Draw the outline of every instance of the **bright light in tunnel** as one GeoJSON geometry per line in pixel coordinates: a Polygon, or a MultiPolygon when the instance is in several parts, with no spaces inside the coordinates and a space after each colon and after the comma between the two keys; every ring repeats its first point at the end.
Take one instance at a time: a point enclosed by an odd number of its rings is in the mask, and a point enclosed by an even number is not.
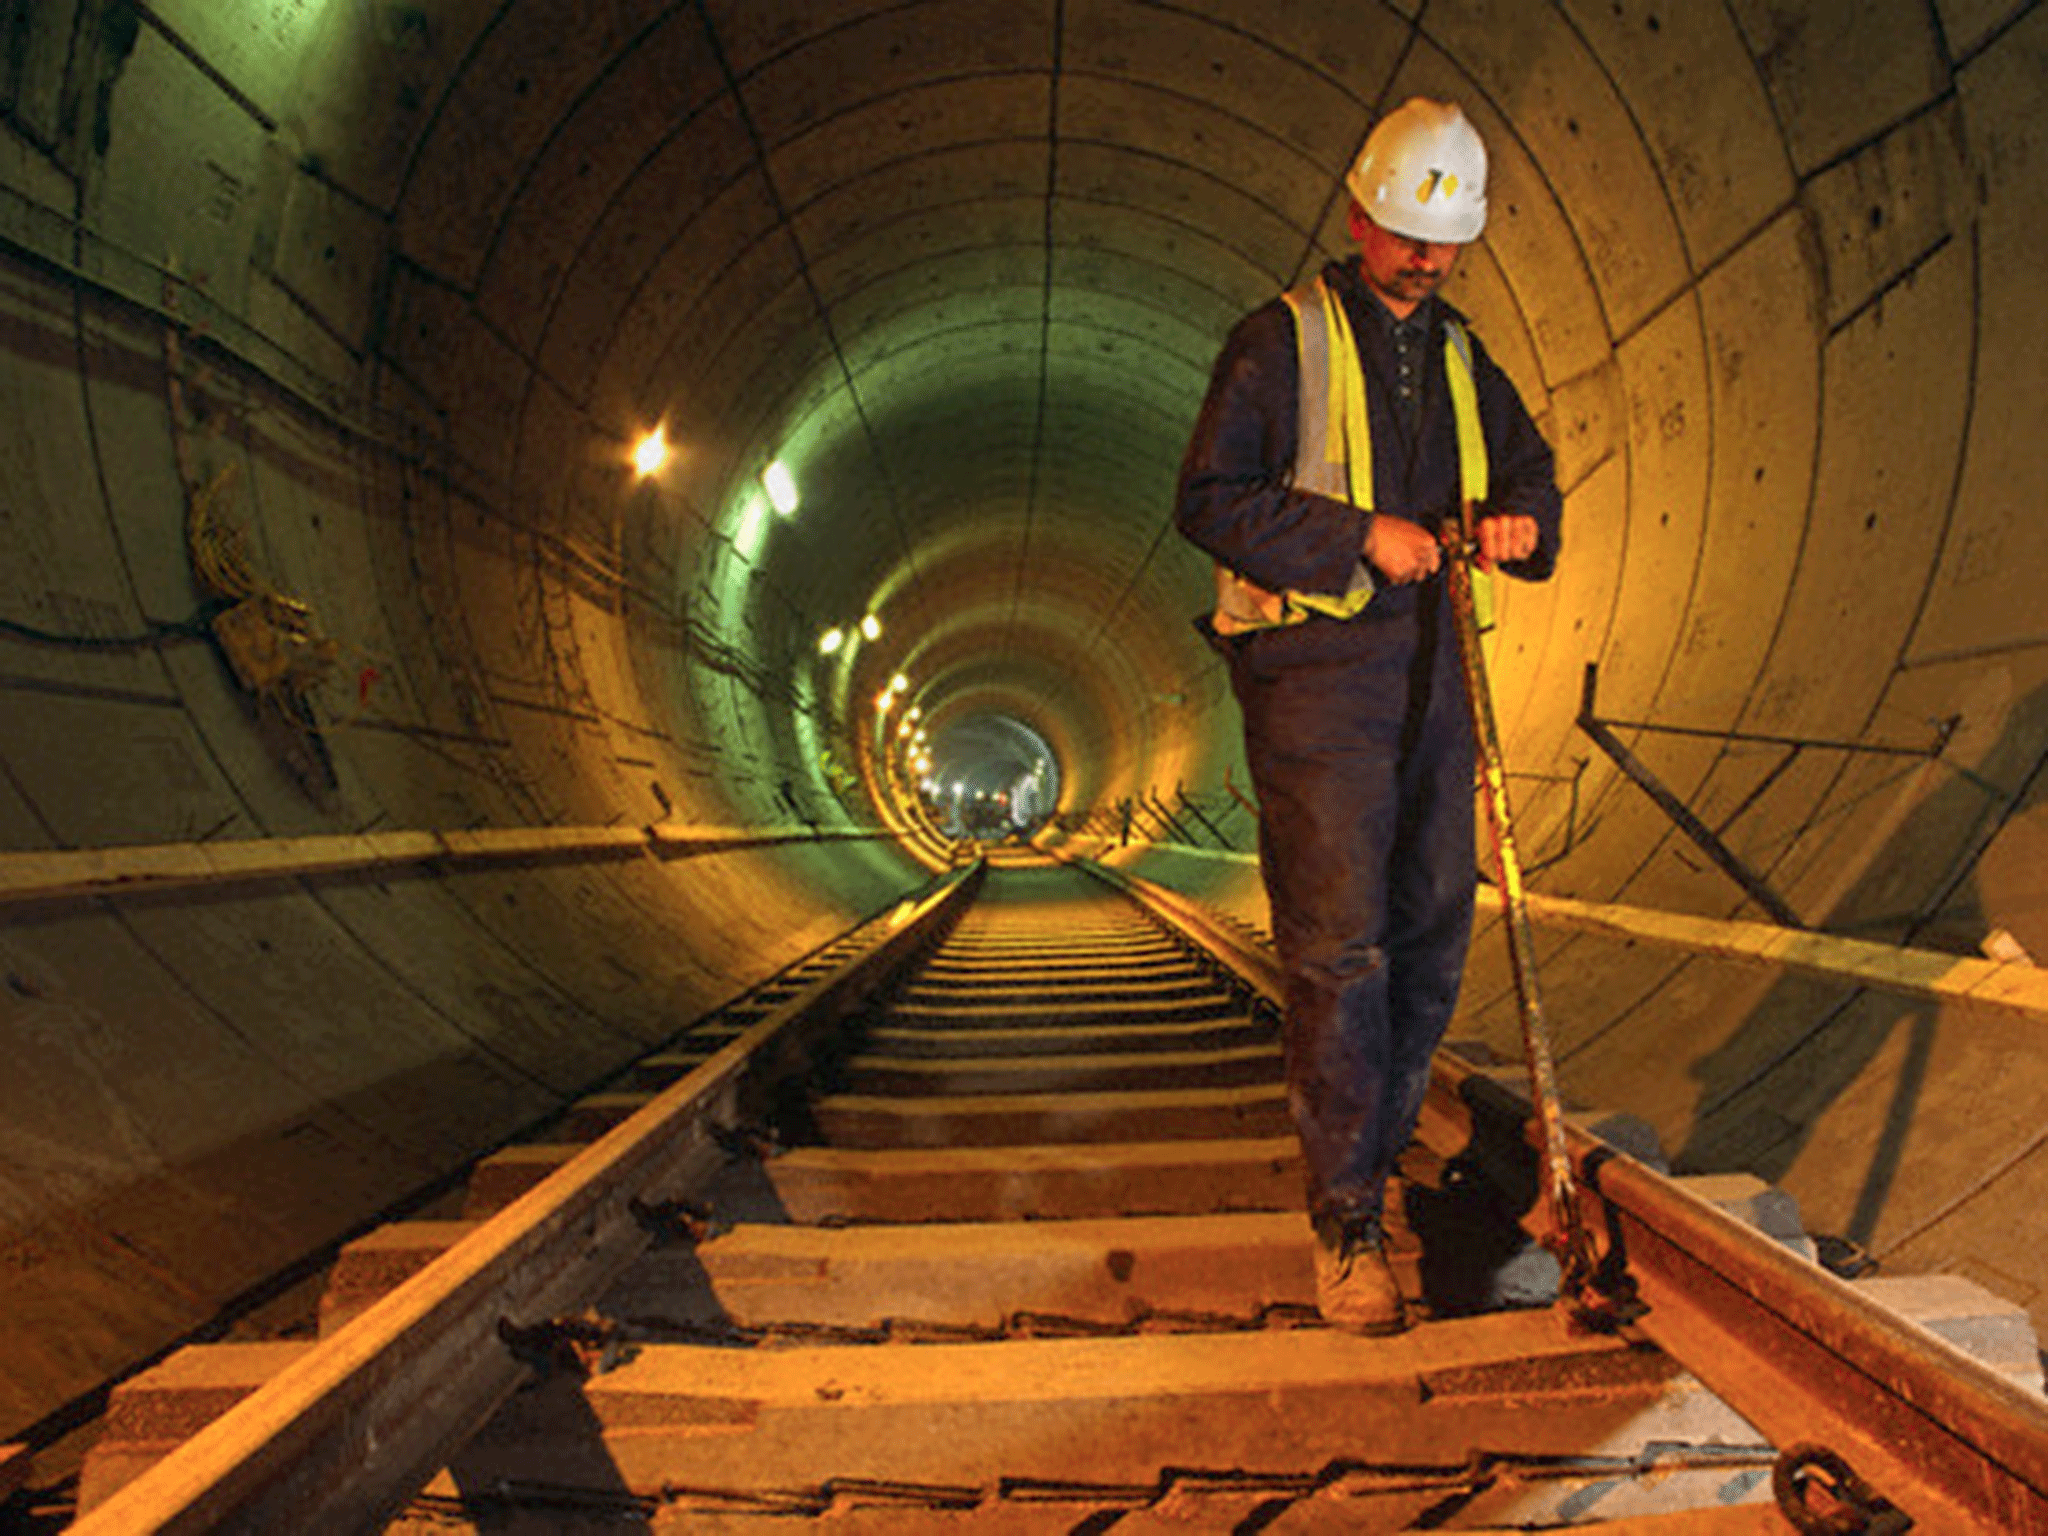
{"type": "Polygon", "coordinates": [[[782,461],[774,460],[762,472],[761,480],[771,504],[778,514],[788,516],[794,513],[799,505],[798,489],[792,473],[782,461]]]}
{"type": "Polygon", "coordinates": [[[767,505],[758,495],[749,496],[733,541],[733,552],[749,566],[757,563],[771,519],[767,505]]]}
{"type": "Polygon", "coordinates": [[[642,478],[650,477],[660,472],[670,461],[671,447],[666,438],[664,427],[657,425],[638,439],[631,452],[631,460],[636,474],[642,478]]]}
{"type": "Polygon", "coordinates": [[[834,654],[842,648],[846,638],[845,631],[837,625],[825,631],[818,639],[818,648],[820,653],[829,656],[834,654]]]}
{"type": "Polygon", "coordinates": [[[892,677],[889,684],[889,688],[892,693],[898,693],[906,691],[909,685],[909,681],[906,675],[899,672],[892,677]]]}
{"type": "Polygon", "coordinates": [[[867,640],[873,641],[879,638],[882,632],[882,627],[878,616],[873,613],[867,613],[860,622],[860,631],[867,640]]]}

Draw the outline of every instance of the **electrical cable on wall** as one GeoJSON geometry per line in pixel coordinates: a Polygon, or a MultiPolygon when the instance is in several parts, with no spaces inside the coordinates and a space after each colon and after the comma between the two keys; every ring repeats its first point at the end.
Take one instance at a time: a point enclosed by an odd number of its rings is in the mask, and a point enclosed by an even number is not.
{"type": "Polygon", "coordinates": [[[257,727],[307,792],[316,796],[339,786],[333,760],[312,704],[312,692],[333,672],[341,652],[338,643],[316,630],[310,605],[282,593],[260,574],[250,556],[247,531],[227,519],[222,510],[236,481],[239,466],[232,461],[202,482],[191,442],[186,366],[179,328],[173,324],[165,334],[166,390],[174,453],[186,497],[185,543],[195,581],[210,605],[208,632],[238,683],[254,699],[257,727]]]}
{"type": "Polygon", "coordinates": [[[131,635],[105,636],[57,633],[0,616],[0,635],[36,644],[84,651],[121,652],[162,649],[171,645],[211,640],[211,625],[215,610],[210,606],[184,621],[151,621],[148,631],[131,635]]]}

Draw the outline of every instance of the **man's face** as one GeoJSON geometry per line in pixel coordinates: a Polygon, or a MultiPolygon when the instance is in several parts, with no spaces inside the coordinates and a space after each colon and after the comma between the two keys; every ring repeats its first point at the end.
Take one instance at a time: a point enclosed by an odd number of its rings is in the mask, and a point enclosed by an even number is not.
{"type": "Polygon", "coordinates": [[[1454,243],[1426,242],[1383,230],[1354,201],[1350,215],[1350,232],[1360,249],[1362,274],[1397,317],[1404,318],[1449,275],[1462,246],[1454,243]]]}

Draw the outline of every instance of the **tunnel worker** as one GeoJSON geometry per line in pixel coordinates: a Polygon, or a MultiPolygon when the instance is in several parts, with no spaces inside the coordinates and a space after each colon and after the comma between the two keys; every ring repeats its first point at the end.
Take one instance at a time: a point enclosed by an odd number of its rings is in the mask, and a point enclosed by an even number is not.
{"type": "Polygon", "coordinates": [[[1416,1125],[1431,1057],[1453,1012],[1471,927],[1475,874],[1473,746],[1439,535],[1473,501],[1479,566],[1539,581],[1555,566],[1562,510],[1551,452],[1504,373],[1436,290],[1486,221],[1486,148],[1458,106],[1416,98],[1377,122],[1349,176],[1348,232],[1359,250],[1241,320],[1222,349],[1184,461],[1175,512],[1180,531],[1217,561],[1217,607],[1199,622],[1227,658],[1260,807],[1260,861],[1285,979],[1285,1050],[1289,1105],[1306,1161],[1319,1308],[1330,1325],[1361,1333],[1392,1333],[1406,1325],[1401,1297],[1386,1261],[1381,1216],[1388,1176],[1416,1125]]]}

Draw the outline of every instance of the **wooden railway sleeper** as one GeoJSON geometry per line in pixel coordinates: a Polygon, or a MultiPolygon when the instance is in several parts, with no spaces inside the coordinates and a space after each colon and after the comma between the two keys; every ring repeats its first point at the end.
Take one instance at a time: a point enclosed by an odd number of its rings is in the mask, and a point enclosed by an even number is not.
{"type": "MultiPolygon", "coordinates": [[[[1478,1497],[1510,1488],[1572,1483],[1596,1486],[1626,1479],[1668,1479],[1687,1474],[1768,1476],[1775,1453],[1760,1446],[1654,1446],[1637,1456],[1527,1456],[1481,1450],[1442,1464],[1343,1459],[1302,1471],[1259,1471],[1236,1467],[1164,1467],[1152,1482],[1124,1483],[997,1475],[981,1485],[835,1477],[804,1487],[768,1489],[731,1487],[688,1481],[665,1481],[657,1490],[639,1491],[506,1479],[462,1496],[423,1494],[413,1500],[408,1513],[445,1518],[557,1511],[654,1519],[664,1512],[745,1513],[816,1519],[860,1509],[966,1513],[1037,1508],[1058,1517],[1060,1529],[1086,1529],[1085,1514],[1161,1512],[1200,1528],[1219,1528],[1218,1521],[1202,1518],[1205,1508],[1248,1495],[1257,1500],[1265,1522],[1291,1510],[1323,1505],[1330,1523],[1357,1526],[1344,1512],[1389,1495],[1423,1496],[1428,1527],[1453,1520],[1478,1497]]],[[[1866,1536],[1891,1536],[1907,1527],[1870,1527],[1866,1536]]],[[[1845,1526],[1840,1536],[1864,1532],[1864,1526],[1845,1526]]]]}
{"type": "Polygon", "coordinates": [[[520,1333],[545,1343],[547,1328],[558,1328],[582,1338],[598,1335],[626,1344],[679,1343],[739,1347],[785,1347],[795,1345],[857,1345],[986,1343],[1007,1340],[1078,1338],[1130,1338],[1173,1333],[1212,1334],[1320,1326],[1312,1307],[1281,1301],[1238,1314],[1149,1308],[1117,1321],[1023,1310],[1006,1315],[996,1327],[905,1316],[888,1316],[866,1325],[795,1322],[749,1324],[728,1320],[679,1319],[648,1312],[600,1313],[594,1310],[576,1318],[553,1320],[520,1333]]]}

